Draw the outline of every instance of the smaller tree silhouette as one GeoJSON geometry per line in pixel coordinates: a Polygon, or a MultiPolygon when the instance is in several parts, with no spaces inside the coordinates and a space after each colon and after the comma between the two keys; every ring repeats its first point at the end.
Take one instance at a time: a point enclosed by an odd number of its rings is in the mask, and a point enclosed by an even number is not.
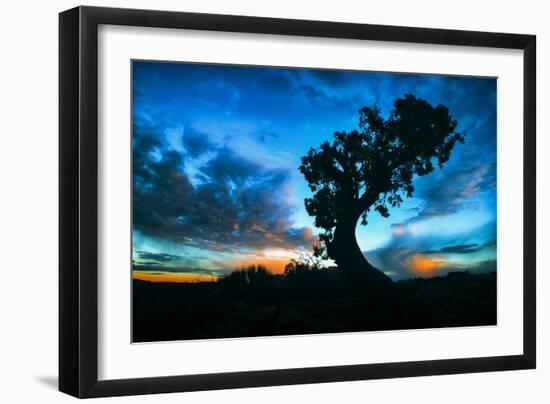
{"type": "Polygon", "coordinates": [[[297,258],[290,259],[289,263],[285,266],[284,271],[284,275],[292,275],[297,273],[304,272],[316,271],[322,268],[322,264],[328,257],[321,243],[321,240],[317,240],[312,246],[313,250],[313,253],[304,253],[300,254],[297,258]]]}
{"type": "Polygon", "coordinates": [[[343,131],[334,133],[332,144],[326,141],[317,149],[311,148],[301,161],[300,169],[314,196],[305,199],[305,206],[309,215],[315,217],[315,225],[325,231],[320,236],[326,248],[327,255],[334,260],[352,286],[379,292],[384,285],[391,284],[391,280],[367,261],[357,243],[355,235],[356,226],[359,220],[366,226],[368,213],[374,210],[384,217],[389,217],[389,207],[399,206],[403,201],[403,197],[411,197],[414,191],[413,178],[431,173],[436,165],[442,167],[449,159],[455,144],[464,142],[464,135],[456,132],[457,122],[450,114],[447,106],[439,105],[434,107],[424,100],[409,94],[395,100],[394,106],[387,119],[383,118],[377,106],[364,107],[359,112],[359,129],[347,133],[343,131]]]}

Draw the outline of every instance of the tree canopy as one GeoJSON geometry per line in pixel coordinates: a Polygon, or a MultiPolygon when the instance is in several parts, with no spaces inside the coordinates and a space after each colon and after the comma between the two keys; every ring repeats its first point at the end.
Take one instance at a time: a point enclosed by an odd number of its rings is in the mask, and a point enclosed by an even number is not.
{"type": "Polygon", "coordinates": [[[332,143],[325,141],[318,149],[312,148],[301,160],[300,171],[305,178],[314,196],[305,199],[305,206],[309,215],[315,217],[315,225],[325,230],[322,238],[327,244],[332,241],[335,227],[347,218],[367,224],[367,215],[372,209],[385,217],[389,217],[389,207],[399,206],[403,201],[403,197],[411,197],[414,191],[413,178],[431,173],[436,166],[442,167],[449,159],[455,144],[464,142],[464,135],[456,132],[457,122],[450,114],[448,108],[441,104],[434,107],[429,102],[408,94],[396,100],[388,117],[384,119],[378,106],[363,107],[359,112],[359,128],[350,132],[340,131],[334,133],[332,143]]]}

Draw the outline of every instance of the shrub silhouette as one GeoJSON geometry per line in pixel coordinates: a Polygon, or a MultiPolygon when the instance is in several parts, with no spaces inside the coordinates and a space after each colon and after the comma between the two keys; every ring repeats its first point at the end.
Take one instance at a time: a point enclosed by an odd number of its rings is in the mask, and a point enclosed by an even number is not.
{"type": "Polygon", "coordinates": [[[383,293],[391,283],[390,278],[372,266],[365,258],[357,243],[355,231],[359,219],[366,226],[368,213],[374,210],[384,217],[389,217],[389,207],[399,206],[403,201],[403,197],[411,197],[414,191],[413,178],[431,173],[436,165],[442,167],[449,159],[455,144],[464,142],[463,134],[456,132],[457,122],[449,113],[448,107],[442,105],[432,106],[426,101],[407,93],[403,98],[396,99],[388,118],[384,120],[377,106],[364,107],[359,112],[359,128],[348,133],[343,131],[334,133],[332,143],[325,142],[317,149],[311,148],[301,160],[300,171],[305,177],[313,196],[304,200],[307,213],[314,217],[316,227],[323,229],[324,233],[320,235],[328,256],[334,260],[343,274],[347,284],[352,288],[375,295],[383,293]]]}
{"type": "Polygon", "coordinates": [[[309,264],[296,259],[291,259],[291,261],[285,266],[284,271],[284,275],[287,276],[292,276],[297,275],[301,273],[310,271],[318,269],[313,267],[309,264]]]}
{"type": "Polygon", "coordinates": [[[250,265],[250,266],[237,269],[225,276],[219,279],[218,283],[221,287],[222,293],[228,296],[235,297],[242,297],[246,299],[251,299],[256,296],[260,296],[269,288],[266,288],[267,284],[271,281],[274,275],[267,271],[266,267],[262,265],[250,265]]]}
{"type": "Polygon", "coordinates": [[[284,275],[291,276],[305,272],[314,271],[321,269],[321,265],[326,257],[322,256],[319,252],[319,243],[315,243],[313,246],[314,253],[305,253],[296,258],[290,259],[289,263],[285,266],[284,271],[284,275]]]}

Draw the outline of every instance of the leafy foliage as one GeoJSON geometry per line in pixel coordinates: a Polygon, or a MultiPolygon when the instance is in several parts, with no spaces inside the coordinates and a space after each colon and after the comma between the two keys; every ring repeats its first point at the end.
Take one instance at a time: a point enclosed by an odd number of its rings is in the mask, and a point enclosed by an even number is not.
{"type": "Polygon", "coordinates": [[[385,217],[389,217],[389,207],[399,206],[403,201],[403,197],[411,197],[414,191],[413,178],[431,173],[436,166],[442,167],[449,159],[455,143],[464,143],[464,135],[456,132],[457,122],[449,113],[448,107],[441,105],[433,106],[426,101],[408,93],[394,102],[394,106],[387,119],[383,118],[377,106],[364,107],[359,112],[359,128],[350,132],[339,131],[333,134],[333,143],[325,142],[317,149],[311,148],[301,161],[300,169],[313,193],[313,197],[305,199],[305,204],[308,214],[315,217],[315,225],[325,230],[322,240],[330,243],[336,225],[345,218],[362,218],[362,224],[367,224],[367,214],[373,209],[385,217]]]}

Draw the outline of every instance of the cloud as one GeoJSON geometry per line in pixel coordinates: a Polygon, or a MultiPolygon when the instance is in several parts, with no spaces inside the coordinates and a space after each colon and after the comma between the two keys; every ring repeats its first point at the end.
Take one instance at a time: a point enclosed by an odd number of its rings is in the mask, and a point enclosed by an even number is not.
{"type": "Polygon", "coordinates": [[[263,129],[257,132],[257,137],[260,142],[265,143],[268,138],[278,139],[280,136],[279,134],[273,131],[263,129]]]}
{"type": "Polygon", "coordinates": [[[207,106],[221,107],[223,108],[228,106],[233,108],[237,106],[242,97],[240,91],[230,82],[219,77],[215,77],[194,84],[194,89],[197,93],[202,94],[201,101],[207,106]]]}
{"type": "Polygon", "coordinates": [[[133,258],[140,261],[146,260],[150,260],[150,262],[162,263],[175,262],[181,261],[184,257],[179,255],[175,255],[164,253],[154,253],[146,251],[134,251],[135,257],[133,258]]]}
{"type": "Polygon", "coordinates": [[[436,235],[429,233],[418,233],[410,229],[410,225],[399,224],[395,225],[393,235],[387,244],[380,248],[364,252],[365,257],[376,267],[385,272],[391,277],[396,280],[407,278],[413,276],[421,276],[426,277],[446,274],[453,271],[488,272],[496,270],[496,260],[485,258],[492,256],[496,241],[496,223],[492,221],[474,229],[453,236],[443,233],[436,235]],[[471,242],[472,235],[476,235],[479,239],[488,240],[484,242],[471,242]],[[457,255],[462,258],[456,260],[457,255]]]}
{"type": "MultiPolygon", "coordinates": [[[[282,92],[284,93],[292,90],[294,84],[294,80],[289,70],[282,68],[272,68],[268,69],[255,69],[247,73],[254,73],[258,74],[258,80],[261,84],[261,88],[270,92],[282,92]]],[[[247,75],[250,79],[251,74],[247,75]]]]}
{"type": "Polygon", "coordinates": [[[468,162],[458,162],[453,166],[437,171],[425,177],[419,178],[416,184],[417,188],[414,196],[422,201],[416,216],[409,221],[419,221],[429,217],[450,215],[466,208],[476,208],[475,196],[482,192],[496,189],[496,163],[479,163],[479,161],[470,161],[468,162]]]}
{"type": "Polygon", "coordinates": [[[471,266],[469,270],[472,272],[479,273],[495,272],[497,269],[497,263],[496,259],[489,259],[491,260],[487,260],[481,261],[471,266]]]}
{"type": "Polygon", "coordinates": [[[169,266],[149,264],[136,264],[134,263],[131,268],[135,271],[145,271],[152,274],[175,273],[197,274],[214,275],[221,275],[230,272],[230,270],[222,271],[224,270],[217,270],[207,269],[199,267],[189,266],[169,266]]]}
{"type": "Polygon", "coordinates": [[[153,129],[136,124],[134,130],[134,161],[133,219],[134,229],[148,236],[215,251],[237,251],[241,249],[269,248],[280,248],[295,249],[310,246],[312,234],[304,228],[294,228],[291,217],[297,208],[289,200],[291,172],[286,169],[270,169],[237,154],[227,147],[214,145],[206,136],[197,142],[198,134],[186,130],[183,142],[186,152],[180,152],[160,144],[155,138],[153,129]],[[192,182],[185,170],[190,160],[200,181],[192,182]],[[213,157],[199,164],[195,158],[209,151],[213,157]]]}
{"type": "Polygon", "coordinates": [[[208,151],[215,149],[216,146],[212,143],[207,135],[203,133],[197,131],[190,125],[186,125],[183,131],[182,136],[182,144],[185,149],[187,153],[190,157],[194,158],[198,157],[208,151]]]}
{"type": "Polygon", "coordinates": [[[434,254],[443,253],[448,254],[452,253],[457,254],[467,254],[475,252],[481,250],[482,246],[475,244],[464,244],[462,245],[454,245],[442,248],[438,250],[430,250],[422,252],[422,254],[434,254]]]}
{"type": "Polygon", "coordinates": [[[340,88],[343,86],[354,82],[354,77],[350,75],[343,71],[323,69],[312,69],[307,71],[310,75],[326,85],[335,87],[340,88]]]}

